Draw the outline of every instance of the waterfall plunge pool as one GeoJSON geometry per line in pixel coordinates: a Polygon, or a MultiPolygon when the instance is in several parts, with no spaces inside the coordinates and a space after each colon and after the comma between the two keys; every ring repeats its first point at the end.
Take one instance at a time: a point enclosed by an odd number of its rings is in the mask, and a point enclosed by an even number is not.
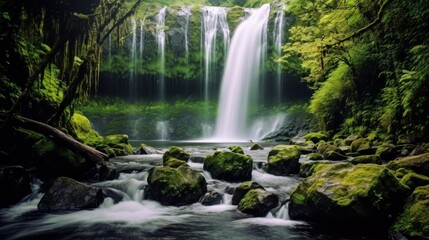
{"type": "MultiPolygon", "coordinates": [[[[239,183],[231,183],[211,178],[209,173],[203,171],[203,163],[189,162],[190,167],[200,171],[208,183],[208,190],[215,190],[223,194],[223,201],[220,205],[204,206],[199,203],[180,207],[163,206],[157,202],[144,199],[144,188],[147,184],[148,169],[154,166],[162,165],[162,154],[170,145],[179,145],[193,156],[206,156],[213,153],[217,150],[224,150],[231,144],[225,143],[171,142],[159,141],[159,146],[155,146],[161,153],[150,155],[135,155],[117,158],[109,160],[122,172],[117,179],[92,184],[105,189],[110,189],[122,196],[122,200],[116,202],[110,198],[106,198],[103,204],[95,209],[70,212],[41,213],[37,211],[37,205],[43,195],[38,191],[41,181],[35,181],[33,185],[33,194],[20,203],[8,208],[0,209],[0,239],[244,239],[321,239],[384,239],[379,236],[372,236],[341,232],[340,228],[332,232],[308,223],[289,220],[286,205],[274,210],[265,217],[259,218],[241,213],[230,203],[232,195],[225,193],[225,188],[238,186],[239,183]]],[[[297,177],[281,177],[268,174],[259,168],[260,164],[254,164],[254,169],[252,173],[252,180],[258,182],[268,190],[278,195],[281,201],[288,199],[291,192],[302,180],[297,177]]],[[[241,143],[245,153],[251,155],[255,163],[265,162],[272,145],[268,143],[262,144],[265,150],[250,151],[248,147],[251,143],[241,143]]],[[[301,160],[306,161],[304,155],[301,160]]]]}

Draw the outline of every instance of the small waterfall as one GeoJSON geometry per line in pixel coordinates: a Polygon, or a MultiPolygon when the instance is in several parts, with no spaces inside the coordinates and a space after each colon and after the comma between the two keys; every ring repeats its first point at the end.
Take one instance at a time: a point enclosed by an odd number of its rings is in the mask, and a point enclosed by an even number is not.
{"type": "Polygon", "coordinates": [[[165,27],[166,7],[163,7],[160,11],[156,16],[157,23],[156,26],[156,39],[158,48],[159,70],[158,86],[159,94],[159,100],[164,102],[165,98],[165,27]]]}
{"type": "Polygon", "coordinates": [[[166,121],[158,121],[156,124],[156,129],[158,133],[158,136],[159,140],[167,140],[168,138],[168,122],[166,121]]]}
{"type": "Polygon", "coordinates": [[[181,9],[181,11],[179,13],[180,16],[184,16],[185,18],[184,35],[185,43],[184,41],[185,51],[186,64],[188,67],[189,61],[189,43],[188,38],[189,24],[190,16],[192,15],[190,6],[183,6],[181,9]]]}
{"type": "Polygon", "coordinates": [[[131,101],[135,101],[136,99],[137,94],[136,87],[136,72],[137,68],[136,64],[137,58],[137,25],[136,21],[134,17],[131,17],[131,24],[132,40],[130,52],[131,56],[131,67],[130,72],[129,93],[129,97],[131,101]]]}
{"type": "Polygon", "coordinates": [[[203,135],[201,136],[204,138],[210,138],[208,137],[212,136],[213,132],[213,128],[210,124],[204,123],[202,123],[201,126],[203,135]]]}
{"type": "Polygon", "coordinates": [[[142,61],[143,57],[144,43],[144,19],[142,20],[140,20],[140,34],[139,51],[139,57],[142,61]]]}
{"type": "Polygon", "coordinates": [[[282,114],[277,114],[279,115],[266,117],[267,116],[261,117],[259,118],[254,121],[252,127],[250,128],[253,135],[251,137],[252,140],[261,140],[263,139],[270,134],[275,132],[279,130],[283,127],[286,120],[286,115],[282,114]]]}
{"type": "Polygon", "coordinates": [[[215,138],[225,140],[246,140],[249,136],[247,128],[247,115],[251,95],[253,99],[258,99],[257,90],[260,73],[261,65],[263,65],[264,52],[266,47],[266,36],[267,26],[270,9],[270,4],[264,4],[262,7],[251,12],[249,17],[238,26],[233,37],[226,64],[223,78],[219,103],[218,115],[216,125],[215,138]]]}
{"type": "Polygon", "coordinates": [[[230,33],[229,26],[227,20],[227,9],[220,7],[211,7],[207,6],[202,8],[202,13],[203,17],[202,24],[202,30],[204,30],[204,67],[205,71],[204,94],[204,98],[206,102],[210,100],[211,97],[209,93],[210,85],[210,81],[214,79],[213,73],[216,69],[216,43],[218,32],[220,30],[223,36],[224,54],[225,57],[228,50],[230,38],[230,33]]]}
{"type": "MultiPolygon", "coordinates": [[[[286,7],[283,3],[281,4],[280,4],[275,14],[274,26],[273,33],[273,42],[275,50],[275,54],[276,52],[278,59],[282,54],[283,37],[284,23],[284,12],[286,8],[286,7]]],[[[282,73],[281,64],[282,63],[278,62],[276,68],[276,98],[277,104],[281,103],[282,95],[282,73]]]]}

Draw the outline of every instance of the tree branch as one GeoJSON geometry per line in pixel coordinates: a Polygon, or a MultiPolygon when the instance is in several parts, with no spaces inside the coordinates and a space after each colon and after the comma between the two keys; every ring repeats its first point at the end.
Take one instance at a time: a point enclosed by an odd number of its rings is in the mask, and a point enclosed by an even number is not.
{"type": "Polygon", "coordinates": [[[107,32],[101,39],[101,41],[99,38],[98,44],[101,45],[104,43],[104,42],[114,29],[115,29],[130,16],[135,12],[137,8],[140,4],[142,0],[138,0],[127,13],[118,20],[107,32]]]}
{"type": "Polygon", "coordinates": [[[325,45],[325,49],[328,49],[334,46],[339,44],[356,37],[364,33],[370,29],[375,25],[379,23],[381,20],[382,15],[385,10],[387,6],[391,1],[392,0],[385,0],[381,5],[379,10],[377,13],[377,17],[371,23],[355,32],[352,34],[342,39],[341,39],[334,43],[325,45]]]}

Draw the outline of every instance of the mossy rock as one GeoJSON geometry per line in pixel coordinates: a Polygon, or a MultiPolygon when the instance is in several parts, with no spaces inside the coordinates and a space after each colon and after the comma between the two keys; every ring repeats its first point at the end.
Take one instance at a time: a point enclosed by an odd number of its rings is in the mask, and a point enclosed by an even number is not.
{"type": "Polygon", "coordinates": [[[398,153],[396,149],[396,146],[392,144],[383,144],[379,146],[377,146],[376,154],[380,156],[382,160],[394,160],[398,155],[398,153]]]}
{"type": "Polygon", "coordinates": [[[190,156],[188,153],[181,148],[175,146],[171,146],[163,155],[163,163],[164,163],[170,159],[172,157],[186,162],[189,160],[190,156]]]}
{"type": "Polygon", "coordinates": [[[429,185],[416,188],[408,199],[404,207],[403,211],[400,215],[395,221],[391,228],[393,232],[402,234],[409,239],[428,239],[429,237],[429,185]]]}
{"type": "Polygon", "coordinates": [[[324,153],[324,158],[328,160],[337,161],[346,160],[347,158],[347,156],[340,153],[336,151],[330,150],[329,150],[324,153]]]}
{"type": "Polygon", "coordinates": [[[244,153],[243,149],[239,146],[229,146],[228,149],[232,152],[240,154],[244,154],[244,153]]]}
{"type": "Polygon", "coordinates": [[[241,200],[246,194],[248,192],[253,189],[259,189],[257,188],[264,189],[259,183],[251,181],[247,181],[240,184],[234,191],[232,198],[232,205],[238,205],[241,200]]]}
{"type": "Polygon", "coordinates": [[[328,140],[328,136],[324,133],[320,132],[314,132],[312,133],[306,134],[303,138],[307,141],[311,141],[316,144],[320,142],[321,141],[326,141],[328,140]]]}
{"type": "Polygon", "coordinates": [[[262,189],[258,188],[259,189],[253,189],[247,192],[245,196],[241,200],[238,205],[238,210],[244,213],[250,214],[257,217],[263,217],[267,215],[270,210],[278,206],[279,199],[277,195],[268,192],[262,189]]]}
{"type": "Polygon", "coordinates": [[[82,114],[77,112],[75,112],[72,117],[71,120],[71,129],[72,135],[74,135],[78,141],[90,145],[94,145],[90,143],[95,143],[100,141],[102,140],[98,133],[94,130],[92,128],[89,119],[82,114]]]}
{"type": "Polygon", "coordinates": [[[413,190],[418,187],[421,186],[429,185],[429,177],[411,172],[402,177],[401,182],[403,184],[407,186],[411,189],[413,190]]]}
{"type": "Polygon", "coordinates": [[[211,155],[207,156],[204,160],[204,170],[209,171],[213,178],[229,181],[247,181],[251,180],[252,176],[253,159],[249,156],[241,154],[230,152],[222,152],[218,151],[211,155]]]}
{"type": "Polygon", "coordinates": [[[278,146],[274,148],[270,152],[268,156],[268,162],[265,167],[267,172],[271,174],[277,175],[284,176],[292,174],[298,174],[300,165],[299,161],[301,153],[299,148],[296,146],[286,146],[284,147],[278,146]]]}
{"type": "Polygon", "coordinates": [[[345,146],[349,146],[353,143],[352,142],[360,138],[360,136],[355,135],[351,135],[349,136],[345,139],[343,141],[342,145],[345,146]]]}
{"type": "Polygon", "coordinates": [[[372,147],[372,143],[369,139],[365,138],[358,138],[351,143],[351,151],[353,152],[357,152],[361,154],[366,154],[371,151],[371,152],[373,151],[372,147]]]}
{"type": "Polygon", "coordinates": [[[195,203],[207,192],[207,184],[205,178],[197,171],[185,166],[181,166],[177,168],[165,167],[155,167],[149,170],[148,185],[146,190],[149,198],[158,201],[164,205],[173,205],[177,206],[195,203]]]}
{"type": "Polygon", "coordinates": [[[324,159],[322,154],[316,153],[310,153],[307,155],[309,160],[317,161],[318,160],[322,160],[324,159]]]}
{"type": "Polygon", "coordinates": [[[128,135],[122,134],[116,134],[112,135],[109,135],[104,137],[104,143],[110,146],[110,145],[123,144],[128,144],[128,135]]]}
{"type": "Polygon", "coordinates": [[[250,148],[250,150],[264,150],[264,148],[263,147],[256,143],[254,143],[250,148]]]}
{"type": "Polygon", "coordinates": [[[382,224],[387,224],[391,216],[399,212],[405,198],[409,192],[409,188],[398,181],[391,171],[382,166],[374,164],[365,164],[355,165],[348,163],[340,163],[338,164],[320,164],[315,166],[314,173],[299,184],[297,188],[291,193],[291,201],[289,205],[289,214],[291,219],[311,221],[330,225],[335,223],[335,226],[344,225],[344,227],[357,228],[370,228],[374,225],[381,229],[388,226],[382,224]],[[358,225],[348,224],[351,222],[358,222],[358,225]]]}
{"type": "Polygon", "coordinates": [[[351,160],[351,163],[356,164],[363,164],[370,163],[377,164],[381,164],[381,159],[379,155],[361,155],[363,156],[358,156],[351,160]]]}
{"type": "Polygon", "coordinates": [[[404,176],[410,173],[415,173],[411,170],[403,168],[400,168],[394,171],[396,172],[394,172],[395,176],[399,179],[402,179],[404,176]]]}
{"type": "Polygon", "coordinates": [[[318,161],[316,162],[306,162],[302,164],[301,163],[299,174],[300,177],[304,177],[305,178],[311,176],[314,172],[314,171],[319,164],[328,164],[331,162],[327,161],[318,161]]]}
{"type": "Polygon", "coordinates": [[[387,166],[387,168],[394,170],[396,170],[400,168],[403,168],[411,170],[417,173],[429,176],[429,153],[424,154],[415,156],[405,157],[404,158],[389,162],[387,166]]]}
{"type": "Polygon", "coordinates": [[[169,160],[164,163],[164,166],[173,168],[177,168],[184,165],[187,165],[187,162],[171,157],[169,160]]]}

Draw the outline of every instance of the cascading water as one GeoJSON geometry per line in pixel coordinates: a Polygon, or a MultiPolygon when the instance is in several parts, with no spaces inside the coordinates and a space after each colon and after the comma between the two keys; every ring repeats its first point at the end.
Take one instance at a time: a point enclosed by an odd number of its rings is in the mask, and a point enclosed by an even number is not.
{"type": "Polygon", "coordinates": [[[139,50],[139,58],[142,59],[143,59],[144,42],[144,19],[142,20],[140,20],[140,33],[139,50]]]}
{"type": "Polygon", "coordinates": [[[157,15],[156,17],[157,21],[156,28],[156,39],[158,48],[159,70],[158,86],[159,96],[158,96],[160,101],[164,101],[165,99],[165,27],[166,7],[163,7],[157,15]]]}
{"type": "Polygon", "coordinates": [[[137,60],[137,32],[137,23],[134,17],[131,17],[131,29],[132,33],[131,54],[131,67],[132,65],[130,72],[129,93],[130,101],[135,101],[136,99],[137,94],[136,87],[136,72],[137,68],[136,64],[137,60]]]}
{"type": "Polygon", "coordinates": [[[256,94],[260,73],[260,69],[263,64],[264,53],[266,45],[266,38],[267,26],[270,9],[270,4],[265,4],[260,8],[253,11],[249,17],[238,26],[233,37],[227,60],[223,78],[219,103],[218,115],[216,125],[216,129],[214,138],[220,140],[246,140],[250,135],[247,130],[248,109],[251,95],[253,99],[258,99],[257,95],[250,94],[256,94]]]}
{"type": "Polygon", "coordinates": [[[189,23],[190,16],[192,15],[191,11],[191,7],[187,6],[183,6],[178,14],[185,17],[184,35],[185,43],[185,51],[186,63],[188,67],[189,61],[189,43],[188,39],[189,23]]]}
{"type": "Polygon", "coordinates": [[[210,81],[214,80],[213,72],[216,70],[216,43],[218,31],[221,31],[223,36],[224,54],[225,57],[229,47],[230,32],[229,27],[227,20],[227,9],[220,7],[209,7],[207,6],[202,8],[202,13],[203,17],[202,24],[203,24],[202,28],[204,31],[204,67],[205,71],[204,86],[204,98],[206,102],[209,101],[212,96],[209,95],[210,81]]]}
{"type": "MultiPolygon", "coordinates": [[[[280,4],[275,14],[274,26],[273,33],[273,42],[275,50],[277,57],[280,57],[282,53],[283,39],[284,17],[284,12],[286,7],[284,4],[280,4]]],[[[281,64],[282,63],[278,62],[276,68],[276,90],[277,90],[276,94],[277,94],[276,98],[277,104],[281,102],[282,96],[282,83],[281,81],[282,77],[282,73],[281,64]]]]}
{"type": "Polygon", "coordinates": [[[168,138],[168,122],[166,121],[158,121],[156,124],[156,129],[159,135],[158,138],[158,140],[167,140],[168,138]]]}

